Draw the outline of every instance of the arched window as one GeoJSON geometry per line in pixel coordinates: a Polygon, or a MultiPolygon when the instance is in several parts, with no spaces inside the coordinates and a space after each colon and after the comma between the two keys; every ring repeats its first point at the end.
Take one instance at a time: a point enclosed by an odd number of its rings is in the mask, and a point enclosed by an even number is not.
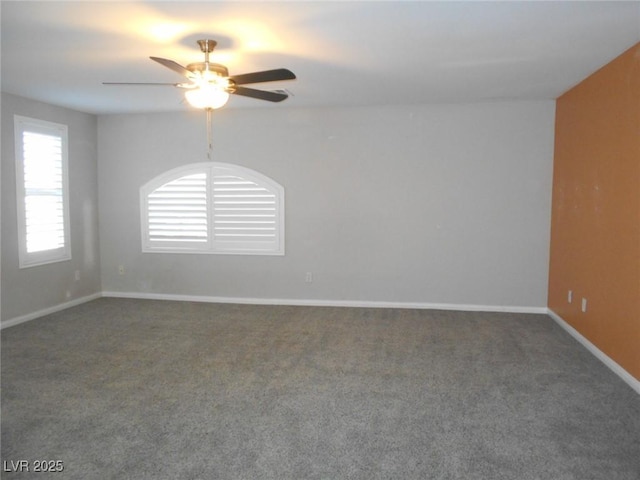
{"type": "Polygon", "coordinates": [[[278,183],[256,171],[236,165],[216,162],[207,162],[187,165],[165,172],[142,186],[140,190],[142,237],[142,251],[147,252],[208,253],[229,254],[259,254],[284,255],[284,189],[278,183]]]}

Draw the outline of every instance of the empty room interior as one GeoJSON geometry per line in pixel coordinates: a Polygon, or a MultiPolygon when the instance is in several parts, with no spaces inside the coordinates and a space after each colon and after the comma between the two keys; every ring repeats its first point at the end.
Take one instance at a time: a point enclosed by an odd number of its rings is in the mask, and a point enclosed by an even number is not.
{"type": "Polygon", "coordinates": [[[640,2],[203,1],[119,2],[0,2],[1,39],[1,478],[138,479],[640,479],[640,2]]]}

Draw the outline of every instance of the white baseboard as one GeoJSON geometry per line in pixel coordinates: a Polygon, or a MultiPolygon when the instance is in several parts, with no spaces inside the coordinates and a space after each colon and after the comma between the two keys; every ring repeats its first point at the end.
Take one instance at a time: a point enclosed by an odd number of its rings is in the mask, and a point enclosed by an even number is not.
{"type": "Polygon", "coordinates": [[[211,303],[228,303],[262,305],[312,306],[344,307],[381,308],[429,309],[467,311],[503,312],[512,313],[530,313],[547,314],[547,307],[533,307],[463,304],[435,303],[407,302],[366,301],[354,300],[330,300],[308,299],[285,299],[263,298],[237,297],[200,296],[167,294],[119,292],[107,291],[102,294],[106,297],[160,300],[185,301],[211,303]]]}
{"type": "Polygon", "coordinates": [[[0,329],[2,329],[23,323],[43,316],[70,308],[102,297],[102,293],[100,292],[94,294],[79,298],[57,305],[43,309],[24,315],[0,322],[0,329]]]}
{"type": "Polygon", "coordinates": [[[636,379],[623,368],[599,349],[557,314],[550,309],[548,309],[548,314],[565,330],[615,373],[633,389],[640,395],[640,382],[636,379]]]}
{"type": "Polygon", "coordinates": [[[233,303],[242,304],[265,305],[314,306],[341,307],[383,308],[430,309],[468,311],[547,314],[547,307],[533,307],[437,303],[397,302],[345,300],[291,299],[256,298],[244,297],[224,297],[130,292],[120,292],[107,291],[94,294],[4,321],[0,322],[0,329],[10,327],[102,297],[142,299],[184,301],[211,303],[233,303]]]}

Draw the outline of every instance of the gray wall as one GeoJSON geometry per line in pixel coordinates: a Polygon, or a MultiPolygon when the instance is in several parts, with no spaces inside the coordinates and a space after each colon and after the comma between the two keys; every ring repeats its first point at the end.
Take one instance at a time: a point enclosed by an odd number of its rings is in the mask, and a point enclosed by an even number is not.
{"type": "Polygon", "coordinates": [[[546,307],[555,102],[549,101],[362,108],[301,109],[282,107],[246,110],[222,110],[214,115],[214,160],[239,164],[266,173],[286,188],[286,253],[284,257],[140,253],[139,187],[154,176],[175,166],[206,160],[205,121],[203,112],[102,116],[98,119],[101,263],[104,292],[312,301],[390,302],[529,307],[546,307]],[[305,283],[305,272],[313,272],[313,283],[305,283]],[[126,267],[123,276],[118,271],[118,265],[126,267]]]}
{"type": "Polygon", "coordinates": [[[27,315],[86,297],[101,291],[97,207],[97,120],[95,116],[65,109],[2,93],[1,120],[2,141],[1,150],[1,224],[2,228],[1,249],[1,316],[3,321],[27,315]],[[16,183],[14,141],[14,114],[26,116],[68,125],[69,148],[70,219],[72,260],[21,269],[18,266],[18,248],[16,202],[16,183]],[[75,280],[75,271],[80,271],[80,281],[75,280]]]}

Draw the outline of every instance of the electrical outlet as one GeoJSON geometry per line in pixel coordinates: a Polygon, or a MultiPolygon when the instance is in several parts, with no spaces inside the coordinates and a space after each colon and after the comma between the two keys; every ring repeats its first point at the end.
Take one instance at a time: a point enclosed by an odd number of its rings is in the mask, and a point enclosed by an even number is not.
{"type": "Polygon", "coordinates": [[[582,298],[581,307],[582,312],[586,312],[587,310],[587,300],[586,298],[582,298]]]}
{"type": "Polygon", "coordinates": [[[118,270],[119,275],[124,275],[125,273],[125,269],[124,265],[119,265],[118,270]]]}
{"type": "Polygon", "coordinates": [[[305,279],[305,283],[312,283],[313,281],[313,273],[311,272],[306,272],[305,279]]]}
{"type": "Polygon", "coordinates": [[[567,299],[568,303],[572,303],[572,290],[568,290],[568,292],[567,299]]]}

